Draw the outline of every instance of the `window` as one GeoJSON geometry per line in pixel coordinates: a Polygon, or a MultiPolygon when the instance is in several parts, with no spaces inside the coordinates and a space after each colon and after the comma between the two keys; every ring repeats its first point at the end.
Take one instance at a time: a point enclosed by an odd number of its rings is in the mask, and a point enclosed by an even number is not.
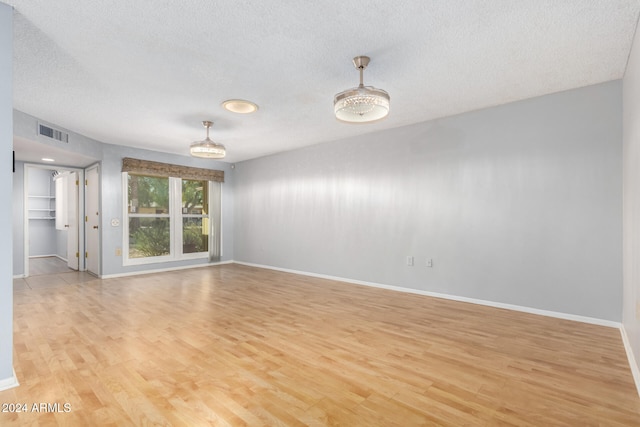
{"type": "Polygon", "coordinates": [[[212,205],[218,207],[217,212],[219,217],[220,183],[196,179],[186,179],[171,177],[160,177],[128,172],[124,172],[126,216],[125,228],[124,260],[125,264],[142,264],[184,259],[205,258],[213,259],[218,256],[219,248],[219,219],[212,221],[210,215],[210,199],[217,198],[212,205]]]}
{"type": "Polygon", "coordinates": [[[169,256],[171,251],[169,178],[155,177],[129,174],[127,178],[127,187],[128,235],[128,259],[169,256]]]}
{"type": "Polygon", "coordinates": [[[208,252],[209,235],[208,200],[208,181],[182,180],[182,253],[189,253],[208,252]]]}

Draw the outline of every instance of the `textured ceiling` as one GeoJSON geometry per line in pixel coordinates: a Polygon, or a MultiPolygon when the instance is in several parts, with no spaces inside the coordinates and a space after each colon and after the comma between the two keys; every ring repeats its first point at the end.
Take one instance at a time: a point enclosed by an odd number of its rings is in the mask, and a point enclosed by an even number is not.
{"type": "Polygon", "coordinates": [[[540,95],[622,78],[640,10],[640,0],[477,0],[368,0],[279,1],[203,0],[163,1],[15,0],[6,2],[14,7],[14,108],[103,142],[187,155],[189,143],[206,135],[201,120],[214,120],[211,138],[228,146],[227,162],[235,162],[326,141],[392,128],[540,95]],[[350,60],[359,54],[373,58],[364,75],[365,84],[386,90],[391,95],[391,114],[375,124],[353,125],[338,122],[333,115],[333,95],[358,84],[358,74],[350,60]],[[243,98],[256,102],[261,109],[253,115],[237,115],[223,110],[220,104],[228,98],[243,98]]]}

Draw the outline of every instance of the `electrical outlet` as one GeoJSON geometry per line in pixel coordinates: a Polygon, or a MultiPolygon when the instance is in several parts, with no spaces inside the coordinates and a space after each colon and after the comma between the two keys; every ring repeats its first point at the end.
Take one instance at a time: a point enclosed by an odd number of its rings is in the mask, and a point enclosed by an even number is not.
{"type": "Polygon", "coordinates": [[[407,256],[406,263],[407,261],[407,266],[413,266],[414,264],[414,260],[413,256],[407,256]]]}
{"type": "Polygon", "coordinates": [[[116,256],[121,256],[122,254],[121,248],[116,248],[115,253],[116,256]]]}
{"type": "Polygon", "coordinates": [[[433,260],[431,259],[427,259],[426,262],[426,266],[431,268],[432,266],[433,268],[433,260]]]}

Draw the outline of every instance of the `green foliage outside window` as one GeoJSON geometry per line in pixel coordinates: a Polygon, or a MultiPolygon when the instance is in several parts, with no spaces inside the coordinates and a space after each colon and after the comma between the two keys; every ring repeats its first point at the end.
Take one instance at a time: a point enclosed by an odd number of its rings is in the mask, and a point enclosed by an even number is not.
{"type": "Polygon", "coordinates": [[[128,180],[128,196],[130,213],[169,213],[169,178],[135,175],[129,175],[128,180]]]}
{"type": "Polygon", "coordinates": [[[192,214],[201,214],[206,213],[208,209],[206,197],[208,193],[208,181],[182,180],[182,203],[183,213],[192,214]]]}
{"type": "Polygon", "coordinates": [[[171,222],[182,216],[182,254],[209,252],[209,234],[208,203],[209,181],[181,179],[181,193],[182,202],[180,211],[176,213],[171,210],[173,193],[171,185],[173,178],[128,174],[127,199],[129,218],[129,258],[145,258],[172,255],[171,222]]]}
{"type": "Polygon", "coordinates": [[[208,235],[203,233],[202,218],[189,218],[183,220],[183,253],[208,252],[208,235]]]}
{"type": "Polygon", "coordinates": [[[129,243],[129,250],[131,258],[162,256],[170,254],[170,237],[169,222],[168,218],[131,218],[129,228],[130,232],[129,243]]]}

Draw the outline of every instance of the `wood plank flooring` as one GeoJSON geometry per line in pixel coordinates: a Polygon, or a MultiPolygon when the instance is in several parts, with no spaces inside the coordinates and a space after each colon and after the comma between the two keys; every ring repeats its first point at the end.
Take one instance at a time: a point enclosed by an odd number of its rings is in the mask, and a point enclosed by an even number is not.
{"type": "Polygon", "coordinates": [[[29,275],[31,276],[52,274],[72,272],[73,270],[69,268],[66,262],[56,257],[51,256],[49,257],[35,257],[29,259],[29,275]]]}
{"type": "Polygon", "coordinates": [[[640,405],[618,330],[563,320],[236,265],[225,265],[173,272],[104,280],[78,274],[51,276],[48,287],[15,280],[15,371],[22,386],[0,392],[0,404],[27,404],[28,413],[0,413],[0,425],[87,426],[156,425],[179,426],[438,426],[640,426],[640,405]],[[59,404],[41,412],[33,412],[33,404],[59,404]]]}

